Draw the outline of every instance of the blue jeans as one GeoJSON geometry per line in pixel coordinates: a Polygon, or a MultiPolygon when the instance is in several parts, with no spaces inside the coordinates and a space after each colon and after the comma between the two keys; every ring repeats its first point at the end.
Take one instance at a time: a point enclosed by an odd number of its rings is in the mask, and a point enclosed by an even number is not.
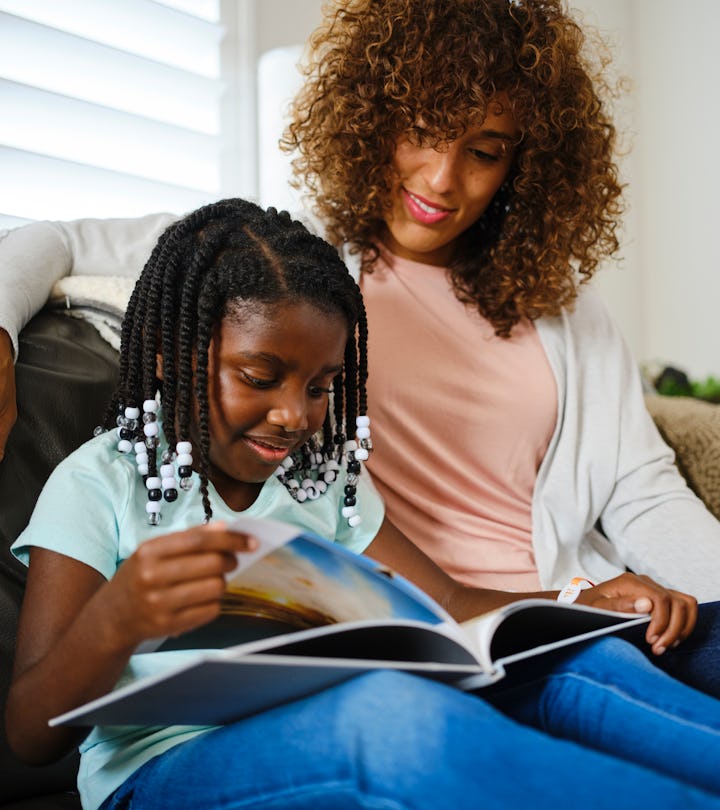
{"type": "Polygon", "coordinates": [[[720,809],[720,702],[685,686],[658,671],[637,649],[621,640],[608,638],[537,659],[533,668],[520,670],[501,684],[474,696],[412,675],[381,671],[362,676],[332,689],[193,738],[146,763],[102,806],[107,809],[160,810],[168,807],[204,810],[319,810],[345,808],[436,810],[442,807],[551,810],[570,805],[590,806],[595,810],[635,810],[639,807],[720,809]]]}

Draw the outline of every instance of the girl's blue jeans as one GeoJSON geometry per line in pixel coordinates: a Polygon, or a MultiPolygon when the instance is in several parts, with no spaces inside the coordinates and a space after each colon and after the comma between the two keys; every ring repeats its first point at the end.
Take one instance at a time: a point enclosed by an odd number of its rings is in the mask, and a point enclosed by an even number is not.
{"type": "MultiPolygon", "coordinates": [[[[606,638],[537,658],[513,671],[501,683],[472,695],[415,676],[385,671],[371,673],[319,694],[221,728],[182,744],[142,766],[105,804],[103,808],[149,810],[165,808],[275,810],[366,808],[434,810],[463,808],[556,810],[565,806],[582,806],[600,810],[636,810],[640,807],[720,809],[720,702],[669,677],[632,644],[618,638],[606,638]]],[[[670,668],[692,670],[697,659],[712,659],[706,642],[699,653],[684,654],[670,668]]],[[[710,638],[718,638],[717,622],[709,622],[710,638]]],[[[717,654],[710,670],[720,674],[717,654]]],[[[717,607],[705,610],[707,620],[717,607]]],[[[709,680],[700,660],[703,680],[709,680]]]]}

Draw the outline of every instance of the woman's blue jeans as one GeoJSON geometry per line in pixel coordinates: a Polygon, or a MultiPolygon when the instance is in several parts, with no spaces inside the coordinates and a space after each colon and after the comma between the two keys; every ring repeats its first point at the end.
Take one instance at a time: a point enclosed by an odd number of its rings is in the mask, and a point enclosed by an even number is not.
{"type": "Polygon", "coordinates": [[[577,805],[600,810],[635,810],[639,807],[720,809],[720,701],[689,688],[662,673],[632,645],[611,637],[538,658],[497,685],[473,695],[409,675],[379,670],[322,693],[221,728],[184,743],[143,765],[103,807],[154,810],[167,808],[273,810],[372,808],[429,810],[477,808],[550,810],[577,805]]]}

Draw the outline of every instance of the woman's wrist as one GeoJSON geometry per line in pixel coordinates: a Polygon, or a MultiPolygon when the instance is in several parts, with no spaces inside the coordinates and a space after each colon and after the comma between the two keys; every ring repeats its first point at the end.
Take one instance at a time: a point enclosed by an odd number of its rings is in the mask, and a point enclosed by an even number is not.
{"type": "Polygon", "coordinates": [[[570,603],[574,603],[578,598],[582,591],[594,587],[594,583],[583,577],[574,577],[559,593],[557,597],[557,602],[570,603]]]}

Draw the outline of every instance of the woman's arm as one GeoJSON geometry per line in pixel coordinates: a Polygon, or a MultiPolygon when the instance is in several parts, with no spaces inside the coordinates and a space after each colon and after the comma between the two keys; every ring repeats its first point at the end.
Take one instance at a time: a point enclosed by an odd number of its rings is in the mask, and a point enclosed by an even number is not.
{"type": "Polygon", "coordinates": [[[4,330],[0,328],[0,462],[4,458],[5,446],[10,432],[17,418],[17,412],[15,386],[15,372],[14,368],[12,344],[9,334],[4,330]]]}
{"type": "Polygon", "coordinates": [[[17,353],[17,335],[22,328],[45,304],[55,283],[68,274],[113,275],[136,277],[144,265],[160,235],[178,217],[164,213],[135,218],[117,219],[82,219],[64,222],[41,221],[0,233],[0,328],[7,330],[17,353]]]}
{"type": "Polygon", "coordinates": [[[68,274],[138,276],[160,235],[177,217],[171,214],[152,214],[139,218],[117,219],[83,219],[65,222],[40,222],[0,232],[0,461],[16,415],[15,382],[13,363],[17,357],[19,333],[25,325],[45,304],[55,283],[68,274]]]}
{"type": "MultiPolygon", "coordinates": [[[[464,586],[448,575],[386,519],[376,537],[364,553],[409,579],[433,598],[457,620],[462,621],[509,603],[526,598],[557,599],[558,591],[525,593],[509,592],[464,586]]],[[[651,619],[646,632],[646,639],[655,654],[661,654],[669,647],[675,645],[687,637],[695,626],[697,614],[697,602],[692,596],[666,589],[646,577],[623,574],[613,579],[581,592],[577,603],[623,612],[651,613],[651,619]]]]}
{"type": "Polygon", "coordinates": [[[179,634],[216,618],[225,586],[224,575],[236,566],[235,552],[254,550],[257,541],[217,523],[159,537],[143,543],[108,582],[90,566],[64,555],[37,547],[33,548],[18,634],[13,679],[6,706],[6,727],[9,744],[20,758],[32,764],[48,763],[68,752],[87,733],[87,729],[50,728],[47,720],[111,690],[137,646],[143,640],[179,634]]]}

